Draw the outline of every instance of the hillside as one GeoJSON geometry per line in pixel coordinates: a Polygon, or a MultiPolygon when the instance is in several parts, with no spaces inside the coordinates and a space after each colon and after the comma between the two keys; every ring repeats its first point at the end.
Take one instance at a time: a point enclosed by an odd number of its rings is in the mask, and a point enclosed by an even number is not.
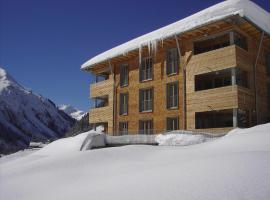
{"type": "Polygon", "coordinates": [[[31,140],[40,141],[54,140],[61,137],[71,128],[74,123],[73,119],[62,111],[58,109],[52,101],[27,89],[19,84],[2,68],[0,68],[0,153],[7,153],[17,151],[17,150],[26,148],[31,140]]]}

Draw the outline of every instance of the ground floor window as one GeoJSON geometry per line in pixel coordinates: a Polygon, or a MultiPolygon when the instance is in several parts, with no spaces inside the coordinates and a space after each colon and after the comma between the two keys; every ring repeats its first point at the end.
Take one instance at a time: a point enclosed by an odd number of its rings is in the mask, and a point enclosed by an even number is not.
{"type": "Polygon", "coordinates": [[[233,127],[233,109],[227,109],[225,110],[220,110],[201,112],[196,112],[195,115],[195,125],[196,129],[214,128],[218,128],[233,127]]]}
{"type": "Polygon", "coordinates": [[[128,133],[128,122],[119,122],[119,135],[127,135],[128,133]]]}
{"type": "Polygon", "coordinates": [[[179,118],[177,117],[168,117],[166,121],[167,121],[166,124],[167,131],[179,130],[179,118]]]}
{"type": "Polygon", "coordinates": [[[140,120],[139,123],[139,134],[153,134],[153,121],[151,120],[140,120]]]}

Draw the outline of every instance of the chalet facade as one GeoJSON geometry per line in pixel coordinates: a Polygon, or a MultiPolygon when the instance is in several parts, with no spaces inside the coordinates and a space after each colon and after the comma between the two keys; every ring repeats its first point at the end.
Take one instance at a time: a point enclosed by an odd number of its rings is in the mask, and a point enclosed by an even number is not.
{"type": "Polygon", "coordinates": [[[90,109],[90,123],[97,126],[103,124],[109,134],[119,135],[124,134],[153,134],[169,130],[176,130],[181,129],[188,130],[209,131],[215,133],[226,132],[235,127],[248,127],[270,121],[270,14],[252,2],[245,0],[229,0],[216,5],[170,25],[130,41],[101,54],[91,59],[82,65],[82,69],[92,73],[96,78],[96,82],[90,85],[90,94],[95,103],[95,107],[90,109]],[[256,19],[253,12],[259,13],[256,19]],[[205,13],[212,13],[212,16],[206,16],[205,13]],[[194,25],[187,26],[191,21],[194,25]]]}

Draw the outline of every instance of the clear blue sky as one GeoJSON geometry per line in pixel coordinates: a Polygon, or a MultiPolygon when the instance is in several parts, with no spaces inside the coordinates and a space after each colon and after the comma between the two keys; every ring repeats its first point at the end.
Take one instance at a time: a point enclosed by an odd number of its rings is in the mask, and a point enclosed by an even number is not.
{"type": "MultiPolygon", "coordinates": [[[[86,111],[90,107],[89,90],[89,84],[92,80],[91,75],[80,70],[80,65],[93,56],[131,39],[183,18],[221,1],[219,0],[168,0],[164,1],[152,0],[137,0],[133,1],[123,0],[20,0],[0,0],[0,66],[4,67],[18,82],[38,93],[52,100],[57,104],[70,104],[78,108],[86,111]]],[[[255,2],[265,9],[270,11],[270,0],[255,0],[255,2]]]]}

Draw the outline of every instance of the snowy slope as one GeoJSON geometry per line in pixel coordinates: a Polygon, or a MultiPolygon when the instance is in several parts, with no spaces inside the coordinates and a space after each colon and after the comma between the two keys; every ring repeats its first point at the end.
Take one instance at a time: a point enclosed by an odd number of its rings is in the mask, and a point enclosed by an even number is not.
{"type": "Polygon", "coordinates": [[[27,147],[31,139],[39,141],[49,140],[53,140],[63,136],[63,135],[73,124],[75,121],[63,112],[57,109],[57,108],[53,102],[25,88],[16,82],[4,69],[0,68],[0,153],[4,152],[13,151],[27,147]]]}
{"type": "Polygon", "coordinates": [[[60,105],[58,108],[63,111],[71,117],[77,120],[81,120],[82,118],[86,113],[73,107],[70,105],[60,105]]]}
{"type": "MultiPolygon", "coordinates": [[[[45,154],[37,152],[14,160],[2,160],[0,167],[0,199],[19,200],[62,200],[85,199],[112,200],[126,199],[131,200],[143,199],[152,200],[173,200],[177,199],[192,200],[199,200],[203,199],[212,200],[237,200],[241,199],[250,200],[258,199],[263,200],[270,200],[270,123],[249,129],[236,130],[221,138],[204,143],[187,146],[127,146],[101,149],[79,152],[77,147],[64,154],[57,154],[55,147],[48,145],[46,151],[50,154],[45,154]]],[[[78,143],[78,139],[74,139],[74,143],[78,143]]],[[[62,139],[61,146],[65,145],[62,139]]],[[[70,139],[66,144],[70,143],[72,139],[70,139]]]]}
{"type": "MultiPolygon", "coordinates": [[[[270,34],[270,15],[268,12],[249,0],[228,0],[223,2],[222,2],[208,8],[192,15],[181,20],[139,37],[111,49],[92,58],[86,62],[80,68],[85,69],[99,63],[120,55],[124,55],[130,51],[137,49],[141,49],[143,45],[144,46],[149,46],[149,48],[155,48],[158,42],[169,37],[182,33],[203,25],[223,19],[230,16],[239,15],[246,18],[255,24],[263,30],[268,34],[270,34]]],[[[179,8],[179,12],[181,12],[181,8],[179,8]]]]}

